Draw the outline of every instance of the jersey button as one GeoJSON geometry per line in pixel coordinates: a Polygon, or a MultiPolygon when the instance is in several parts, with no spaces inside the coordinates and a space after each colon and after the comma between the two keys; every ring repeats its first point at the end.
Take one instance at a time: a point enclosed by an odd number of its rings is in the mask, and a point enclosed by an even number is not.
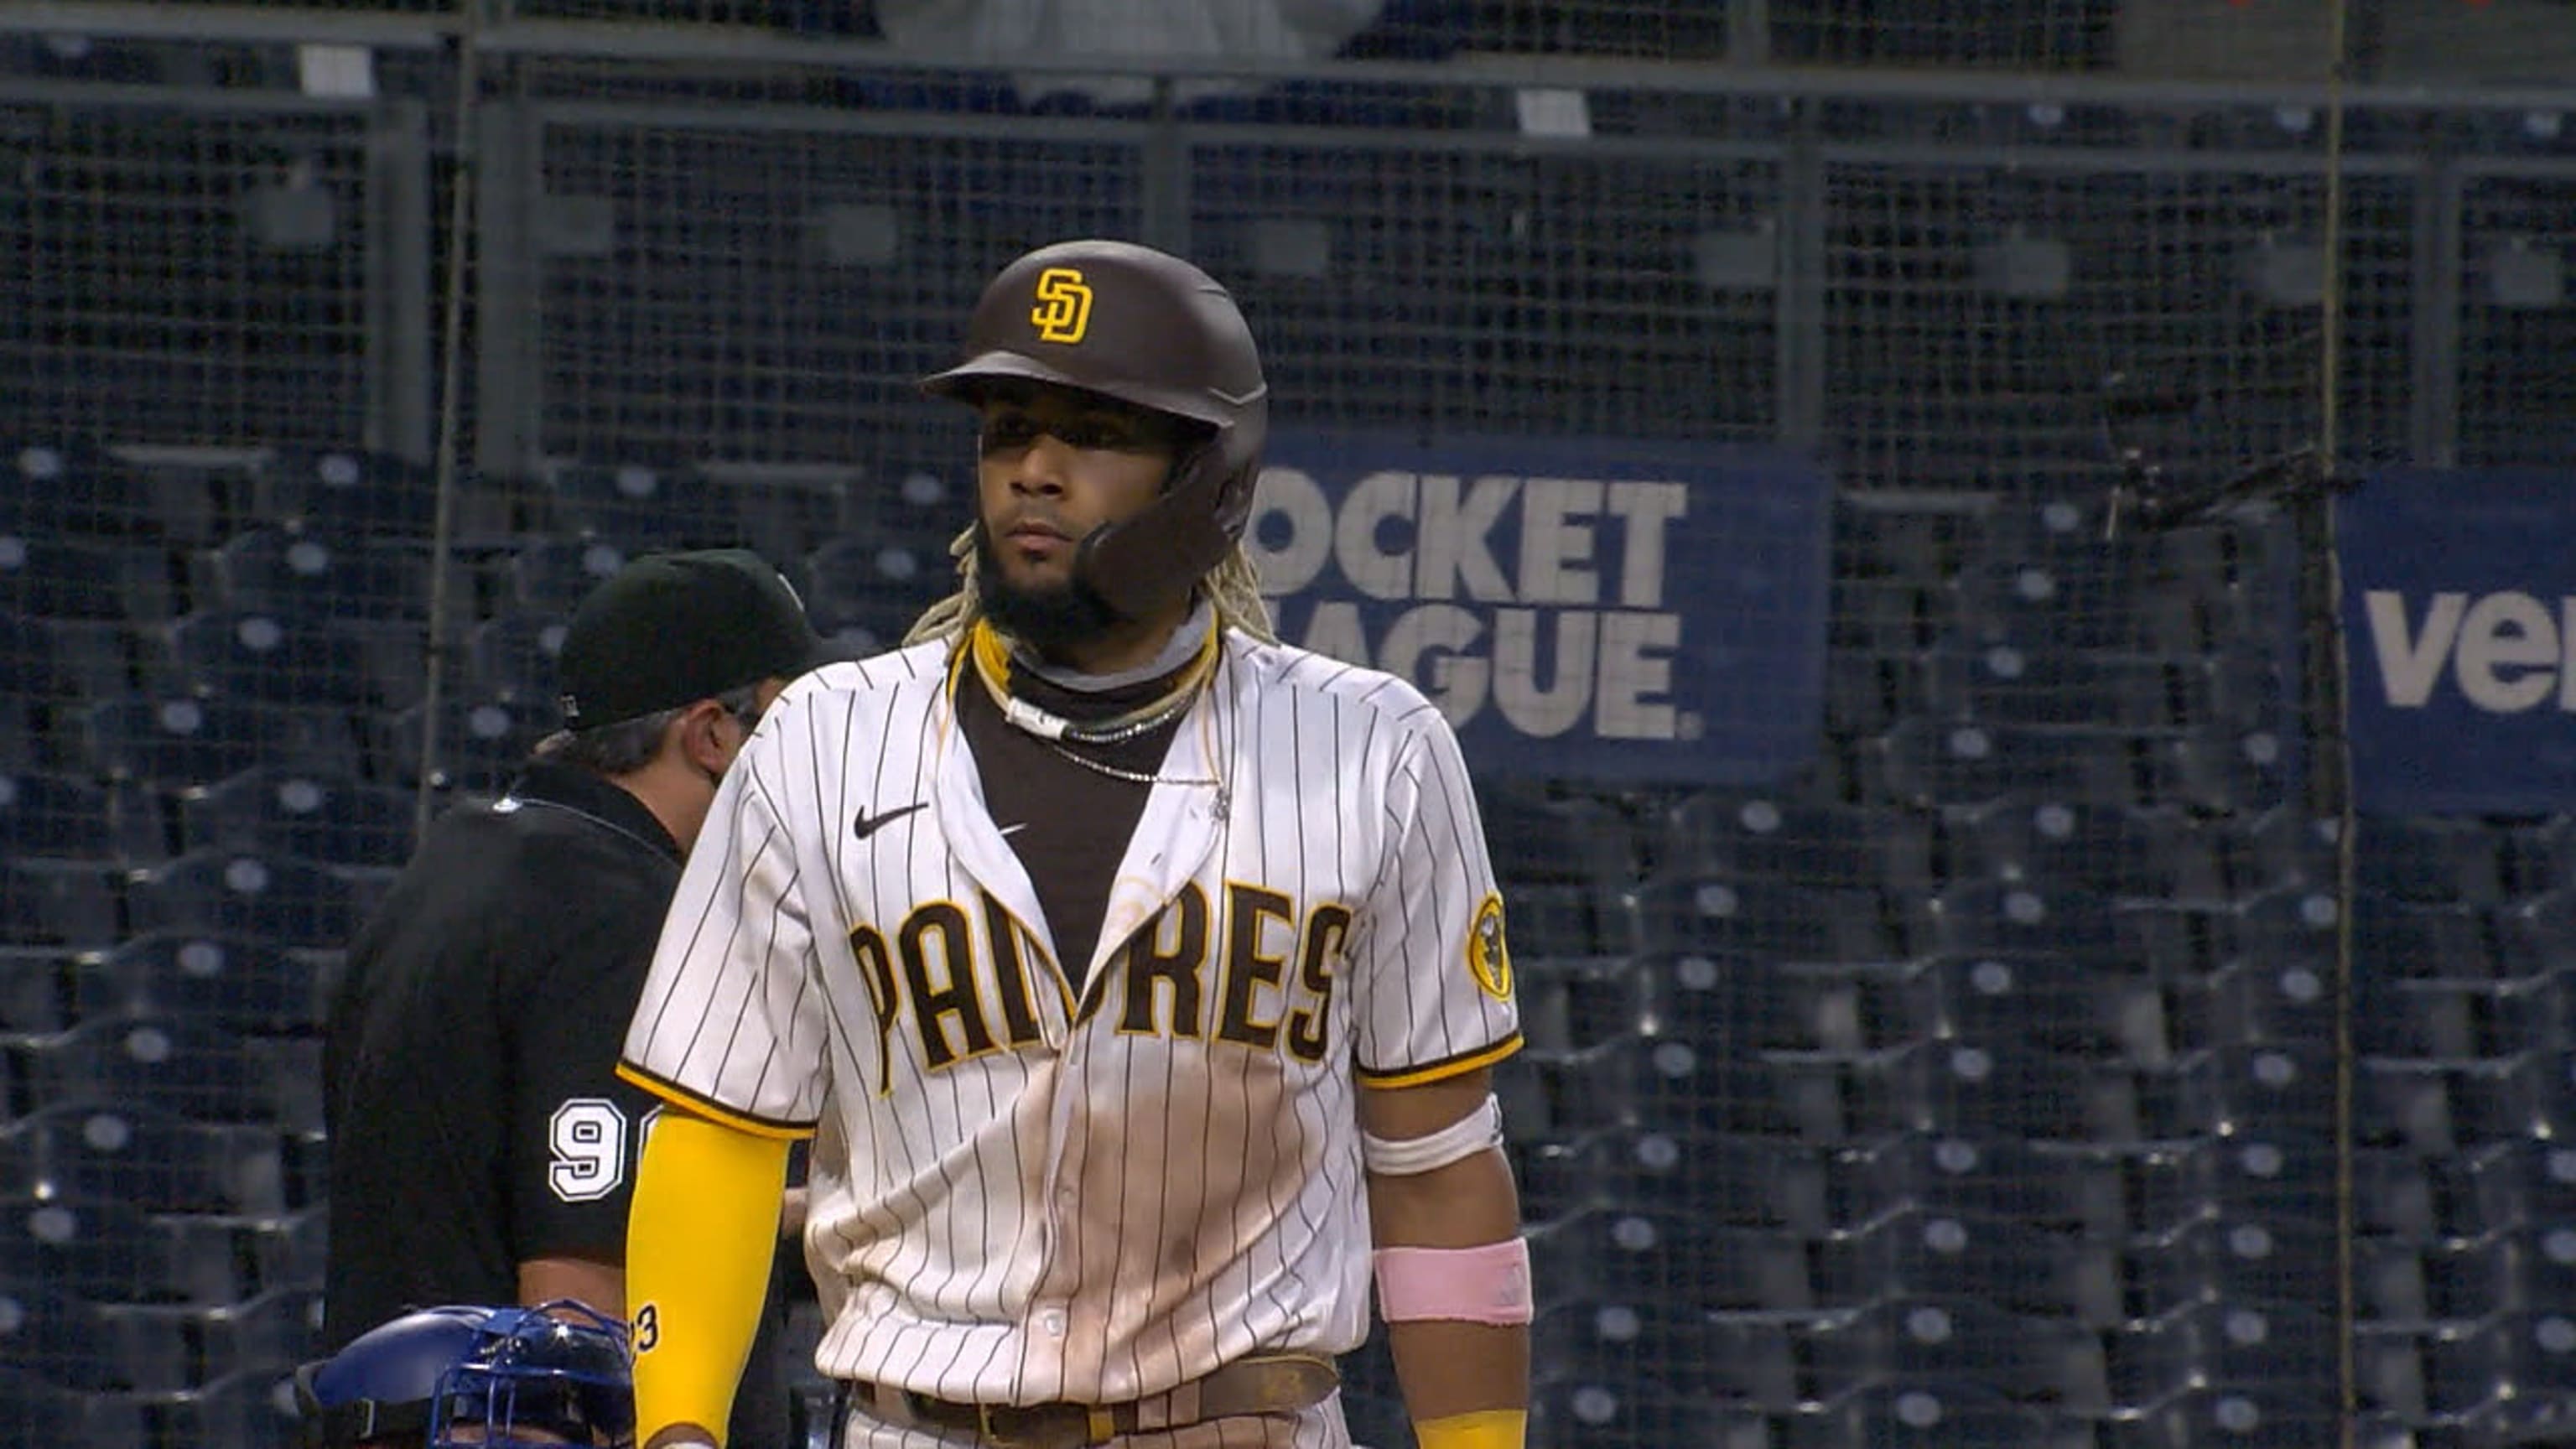
{"type": "Polygon", "coordinates": [[[1061,1339],[1066,1332],[1067,1318],[1065,1310],[1059,1307],[1049,1307],[1041,1310],[1037,1315],[1038,1323],[1043,1333],[1050,1338],[1061,1339]]]}

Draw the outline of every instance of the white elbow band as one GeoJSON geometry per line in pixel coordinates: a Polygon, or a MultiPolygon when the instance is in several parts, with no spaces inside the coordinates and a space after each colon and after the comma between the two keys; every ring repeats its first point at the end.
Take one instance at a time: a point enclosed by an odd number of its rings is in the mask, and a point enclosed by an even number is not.
{"type": "Polygon", "coordinates": [[[1389,1323],[1425,1320],[1456,1320],[1496,1326],[1526,1325],[1532,1321],[1534,1308],[1529,1255],[1525,1239],[1518,1238],[1461,1249],[1396,1247],[1377,1250],[1373,1255],[1380,1314],[1389,1323]]]}
{"type": "Polygon", "coordinates": [[[1382,1138],[1363,1132],[1361,1138],[1363,1162],[1368,1171],[1392,1177],[1423,1174],[1500,1145],[1503,1139],[1499,1102],[1489,1093],[1482,1105],[1446,1127],[1423,1136],[1397,1140],[1382,1138]]]}

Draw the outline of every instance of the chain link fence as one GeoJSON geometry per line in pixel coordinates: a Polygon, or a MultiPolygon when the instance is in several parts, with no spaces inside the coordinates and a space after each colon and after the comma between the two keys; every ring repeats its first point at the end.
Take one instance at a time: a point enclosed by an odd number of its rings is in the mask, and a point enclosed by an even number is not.
{"type": "MultiPolygon", "coordinates": [[[[1184,249],[1236,288],[1263,342],[1284,426],[1459,436],[1786,444],[1825,460],[1837,482],[1824,716],[1810,765],[1756,788],[1485,781],[1532,1043],[1501,1075],[1542,1295],[1535,1445],[2491,1444],[2543,1426],[2576,1380],[2567,1153],[2576,834],[2569,820],[2362,820],[2351,889],[2311,518],[2272,508],[2145,532],[2111,505],[2135,462],[2203,481],[2318,443],[2342,461],[2568,463],[2575,145],[2543,98],[2363,97],[2332,125],[2305,65],[2267,62],[2278,92],[2143,87],[2124,55],[2205,79],[2244,54],[2318,55],[2310,11],[2247,6],[2239,45],[2176,40],[2189,14],[2067,2],[2009,7],[1726,6],[1389,6],[1388,19],[1560,67],[1510,78],[1330,70],[1165,104],[1027,106],[1008,77],[861,59],[674,62],[509,41],[458,104],[449,54],[382,51],[372,96],[91,73],[59,50],[0,79],[0,237],[22,274],[0,297],[8,487],[0,490],[0,1304],[0,1423],[47,1424],[59,1444],[276,1444],[276,1372],[307,1344],[322,1252],[314,1028],[348,937],[407,854],[422,792],[442,809],[496,793],[553,718],[551,656],[572,603],[620,561],[661,546],[749,542],[784,567],[844,644],[885,644],[939,592],[972,475],[964,426],[916,396],[993,267],[1042,240],[1110,233],[1184,249]],[[1778,61],[2114,73],[2010,99],[1953,78],[1586,70],[1603,57],[1723,55],[1753,36],[1778,61]],[[453,473],[437,467],[443,277],[468,244],[453,473]],[[444,226],[460,175],[474,200],[469,238],[444,226]]],[[[600,22],[629,37],[702,22],[836,44],[866,37],[838,7],[519,2],[477,23],[600,22]]],[[[1388,1366],[1374,1347],[1346,1366],[1359,1442],[1407,1442],[1388,1366]]],[[[2363,38],[2387,48],[2431,20],[2385,5],[2363,38]]],[[[375,8],[451,28],[457,5],[375,8]]]]}

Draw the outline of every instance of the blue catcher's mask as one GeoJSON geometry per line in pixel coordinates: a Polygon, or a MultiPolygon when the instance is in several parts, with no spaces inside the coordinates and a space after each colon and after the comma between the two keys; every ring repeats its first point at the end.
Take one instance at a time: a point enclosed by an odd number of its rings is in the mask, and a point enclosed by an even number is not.
{"type": "Polygon", "coordinates": [[[496,1446],[574,1445],[631,1449],[634,1429],[631,1363],[624,1326],[568,1300],[535,1308],[446,1306],[408,1314],[363,1334],[328,1361],[299,1368],[295,1380],[302,1420],[302,1449],[339,1449],[414,1435],[431,1449],[496,1446]]]}

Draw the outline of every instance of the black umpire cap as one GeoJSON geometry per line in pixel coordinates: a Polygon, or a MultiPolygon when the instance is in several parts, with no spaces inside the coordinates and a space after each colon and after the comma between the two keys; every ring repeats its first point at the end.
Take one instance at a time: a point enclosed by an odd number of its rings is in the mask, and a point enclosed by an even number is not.
{"type": "Polygon", "coordinates": [[[557,661],[565,728],[591,730],[682,706],[773,678],[792,679],[834,658],[812,625],[797,594],[775,567],[749,549],[659,553],[634,560],[593,589],[573,611],[557,661]]]}

